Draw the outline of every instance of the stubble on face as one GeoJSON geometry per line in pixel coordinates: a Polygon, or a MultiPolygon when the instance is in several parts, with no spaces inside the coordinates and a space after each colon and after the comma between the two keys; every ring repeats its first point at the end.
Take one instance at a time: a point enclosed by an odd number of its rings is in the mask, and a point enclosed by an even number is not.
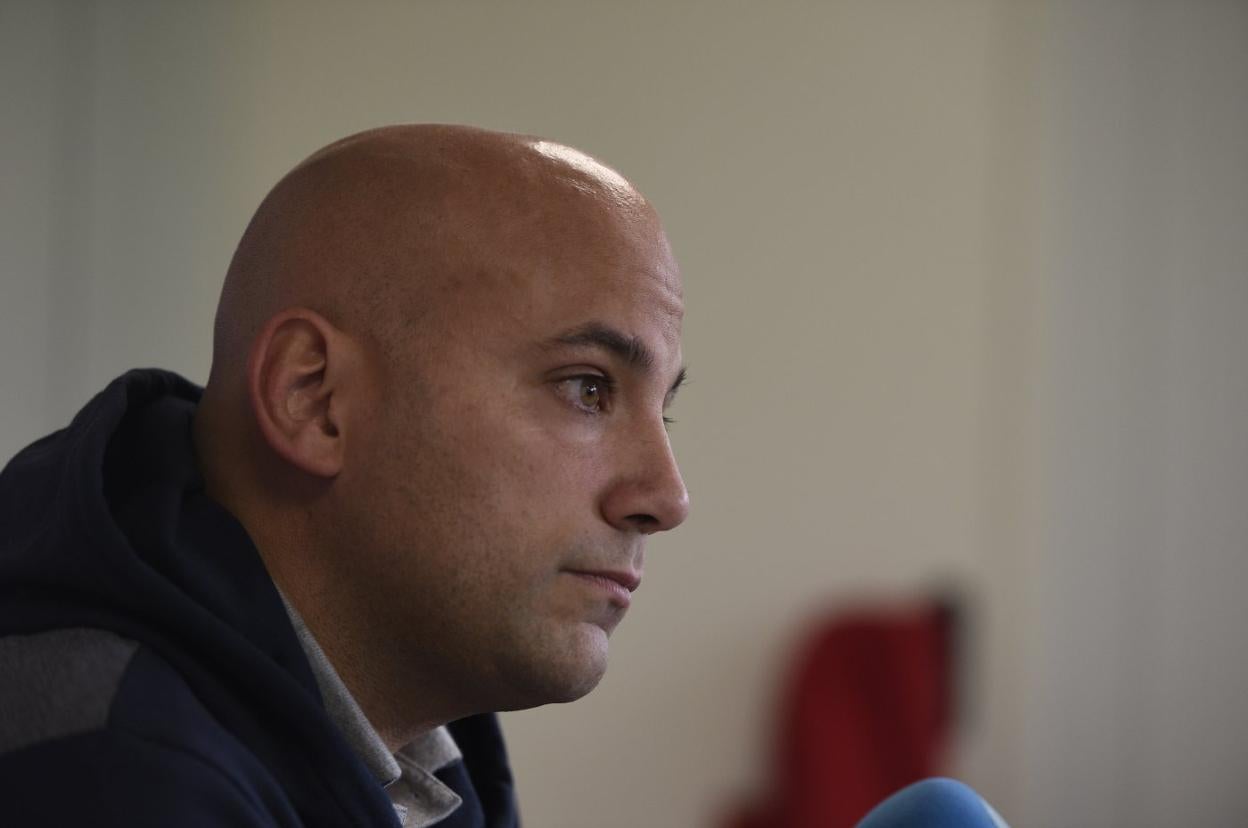
{"type": "MultiPolygon", "coordinates": [[[[644,534],[611,525],[602,515],[602,493],[618,479],[621,429],[572,411],[552,392],[555,371],[572,368],[540,346],[562,332],[593,321],[641,338],[660,358],[661,383],[679,366],[680,300],[678,273],[656,218],[640,197],[602,190],[591,175],[564,166],[521,177],[519,194],[494,199],[488,209],[469,203],[463,222],[450,221],[452,255],[438,279],[410,295],[423,321],[407,342],[404,357],[389,364],[374,431],[361,452],[364,462],[343,481],[356,503],[338,529],[361,553],[344,578],[367,587],[375,631],[392,636],[392,652],[416,686],[437,687],[456,703],[480,710],[513,709],[578,698],[596,686],[606,669],[608,636],[624,616],[621,606],[567,574],[570,568],[641,569],[644,534]]],[[[657,403],[652,388],[636,391],[637,411],[657,403]]]]}

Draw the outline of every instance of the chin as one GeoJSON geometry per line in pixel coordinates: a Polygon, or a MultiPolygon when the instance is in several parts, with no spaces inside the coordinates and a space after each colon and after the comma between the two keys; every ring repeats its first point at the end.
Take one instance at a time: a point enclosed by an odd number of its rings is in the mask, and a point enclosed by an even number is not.
{"type": "Polygon", "coordinates": [[[596,688],[605,675],[607,667],[607,660],[605,652],[600,661],[592,664],[584,665],[577,675],[569,677],[570,680],[564,683],[564,692],[561,701],[568,702],[576,700],[586,695],[596,688]]]}
{"type": "Polygon", "coordinates": [[[553,645],[543,653],[532,653],[533,659],[520,669],[524,675],[515,682],[515,689],[520,691],[510,707],[502,708],[514,710],[530,708],[548,704],[572,702],[585,696],[597,686],[605,674],[607,666],[607,651],[606,632],[594,625],[592,630],[581,631],[562,646],[553,645]]]}

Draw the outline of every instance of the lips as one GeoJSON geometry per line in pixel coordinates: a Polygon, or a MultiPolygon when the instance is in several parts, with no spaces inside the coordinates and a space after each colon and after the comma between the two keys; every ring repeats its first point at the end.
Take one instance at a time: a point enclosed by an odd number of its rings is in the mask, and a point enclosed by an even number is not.
{"type": "Polygon", "coordinates": [[[630,571],[584,570],[573,570],[573,574],[587,575],[599,577],[613,581],[626,589],[630,593],[635,591],[641,583],[641,574],[630,571]]]}
{"type": "Polygon", "coordinates": [[[641,574],[628,570],[620,571],[614,570],[567,570],[568,574],[583,580],[605,592],[612,602],[624,608],[628,607],[631,602],[631,593],[637,589],[641,581],[641,574]]]}

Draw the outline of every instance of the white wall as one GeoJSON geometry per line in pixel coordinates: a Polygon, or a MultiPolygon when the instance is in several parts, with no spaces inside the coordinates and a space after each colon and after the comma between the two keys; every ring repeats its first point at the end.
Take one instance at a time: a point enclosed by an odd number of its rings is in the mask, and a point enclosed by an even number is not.
{"type": "Polygon", "coordinates": [[[234,243],[261,196],[283,171],[317,146],[356,129],[394,121],[454,121],[549,135],[600,155],[633,178],[661,209],[686,274],[688,385],[673,434],[695,505],[690,523],[653,544],[645,587],[615,638],[609,677],[583,702],[505,716],[528,825],[543,826],[709,825],[727,802],[761,784],[766,721],[790,638],[809,614],[854,594],[897,594],[937,576],[960,579],[978,599],[972,722],[958,744],[957,766],[1018,825],[1162,825],[1191,806],[1212,826],[1245,814],[1232,771],[1244,766],[1245,718],[1233,703],[1248,688],[1233,631],[1242,628],[1244,446],[1245,350],[1243,5],[856,2],[228,4],[0,0],[0,388],[0,458],[67,419],[86,397],[127,366],[154,363],[205,379],[213,304],[234,243]]]}
{"type": "Polygon", "coordinates": [[[1242,3],[1063,3],[1052,4],[1046,40],[1042,169],[1040,321],[1042,364],[1037,427],[1038,549],[1028,587],[1025,813],[1038,815],[1033,825],[1241,825],[1248,821],[1248,793],[1241,778],[1248,765],[1248,603],[1242,593],[1248,581],[1248,133],[1248,7],[1242,3]]]}
{"type": "Polygon", "coordinates": [[[49,425],[47,400],[53,380],[51,369],[54,338],[50,335],[51,295],[53,291],[54,209],[61,210],[63,182],[54,180],[62,131],[59,127],[65,116],[56,70],[60,63],[47,57],[58,55],[56,7],[31,4],[20,7],[0,7],[0,78],[29,77],[26,84],[0,83],[0,214],[0,389],[4,389],[0,411],[0,457],[5,459],[49,425]]]}

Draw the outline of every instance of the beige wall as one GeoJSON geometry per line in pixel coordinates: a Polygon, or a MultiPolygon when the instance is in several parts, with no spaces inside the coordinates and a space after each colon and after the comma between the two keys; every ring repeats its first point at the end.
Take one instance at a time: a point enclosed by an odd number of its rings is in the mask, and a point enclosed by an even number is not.
{"type": "Polygon", "coordinates": [[[1248,825],[1248,797],[1242,779],[1248,764],[1248,603],[1242,595],[1248,574],[1248,149],[1248,3],[1070,3],[1050,8],[1042,60],[1045,118],[1037,144],[1040,169],[1037,272],[1042,274],[1035,310],[1040,336],[1036,429],[1034,556],[1025,592],[1032,619],[1020,643],[1027,653],[1022,808],[1050,825],[1248,825]]]}
{"type": "MultiPolygon", "coordinates": [[[[1209,794],[1207,814],[1223,814],[1236,803],[1227,772],[1181,772],[1200,738],[1215,738],[1221,764],[1243,760],[1244,717],[1216,694],[1218,716],[1149,732],[1148,715],[1169,719],[1191,687],[1175,680],[1126,713],[1106,719],[1131,675],[1147,676],[1158,640],[1131,634],[1149,605],[1118,601],[1101,588],[1132,567],[1130,536],[1096,533],[1148,512],[1152,490],[1105,502],[1100,524],[1081,523],[1070,483],[1099,480],[1109,489],[1152,468],[1120,465],[1126,449],[1150,444],[1131,395],[1087,413],[1108,436],[1121,416],[1140,424],[1135,443],[1083,442],[1078,424],[1101,386],[1081,370],[1080,350],[1155,342],[1156,318],[1115,298],[1132,282],[1130,263],[1104,258],[1127,237],[1111,220],[1098,235],[1080,229],[1136,205],[1133,191],[1093,212],[1095,172],[1116,155],[1122,128],[1092,92],[1117,100],[1112,78],[1172,29],[1124,3],[1090,16],[1079,5],[995,2],[683,3],[36,3],[0,3],[0,103],[4,106],[0,208],[0,457],[67,419],[88,395],[128,366],[155,364],[206,378],[211,315],[225,266],[250,212],[280,173],[317,146],[356,129],[396,121],[460,121],[551,136],[598,154],[633,178],[661,209],[686,275],[689,384],[677,408],[674,440],[695,503],[688,525],[653,544],[645,586],[613,642],[611,672],[586,700],[504,717],[529,826],[708,826],[725,803],[761,784],[765,726],[790,638],[811,613],[858,594],[897,595],[937,578],[960,580],[976,600],[971,727],[961,735],[955,765],[1018,825],[1155,824],[1113,803],[1132,790],[1132,752],[1180,743],[1186,751],[1139,777],[1168,784],[1154,815],[1209,794]],[[1142,41],[1108,37],[1124,19],[1144,33],[1142,41]]],[[[1188,301],[1180,283],[1148,295],[1174,310],[1181,337],[1166,376],[1174,430],[1191,404],[1229,441],[1243,395],[1199,407],[1215,391],[1184,370],[1247,346],[1232,311],[1242,308],[1242,178],[1225,181],[1191,158],[1180,177],[1191,209],[1144,227],[1187,229],[1182,252],[1206,249],[1210,292],[1188,301]],[[1229,187],[1212,207],[1222,235],[1201,235],[1203,185],[1229,187]]],[[[1204,660],[1176,648],[1191,634],[1218,635],[1217,619],[1239,624],[1229,583],[1243,583],[1231,492],[1207,514],[1193,501],[1174,531],[1214,562],[1222,610],[1203,611],[1204,581],[1185,579],[1169,548],[1156,548],[1146,589],[1182,591],[1167,606],[1168,670],[1200,669],[1240,655],[1225,636],[1204,660]]],[[[1172,93],[1244,70],[1241,6],[1200,4],[1180,32],[1198,46],[1211,37],[1222,47],[1172,93]]],[[[1169,441],[1186,474],[1244,488],[1239,455],[1216,457],[1216,445],[1169,441]]],[[[1199,104],[1225,113],[1208,134],[1170,136],[1179,145],[1243,134],[1233,85],[1199,104]]],[[[1183,113],[1143,106],[1125,121],[1135,134],[1183,113]]],[[[1243,170],[1243,152],[1226,142],[1219,163],[1243,170]]],[[[1223,692],[1247,689],[1242,672],[1223,672],[1223,692]]],[[[1176,66],[1203,54],[1196,47],[1166,53],[1176,66]]],[[[1101,182],[1131,181],[1131,170],[1113,168],[1101,182]]],[[[1113,381],[1118,363],[1103,362],[1094,376],[1113,381]]],[[[1191,497],[1182,477],[1166,496],[1191,497]]]]}

